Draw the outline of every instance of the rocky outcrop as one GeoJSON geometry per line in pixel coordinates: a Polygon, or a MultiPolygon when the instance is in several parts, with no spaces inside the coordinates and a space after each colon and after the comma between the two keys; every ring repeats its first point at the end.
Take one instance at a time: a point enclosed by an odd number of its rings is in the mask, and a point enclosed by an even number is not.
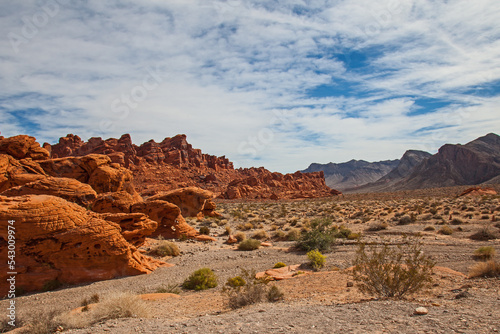
{"type": "Polygon", "coordinates": [[[199,233],[194,228],[187,224],[181,213],[180,208],[174,204],[160,200],[150,200],[137,203],[130,207],[131,212],[136,213],[143,213],[149,216],[150,218],[158,223],[158,228],[154,231],[153,236],[161,235],[165,238],[182,238],[180,237],[195,238],[199,233]]]}
{"type": "Polygon", "coordinates": [[[178,135],[172,138],[167,137],[160,143],[151,140],[139,146],[132,144],[131,138],[129,134],[122,135],[119,139],[112,138],[104,140],[99,137],[90,138],[88,142],[83,142],[80,137],[70,134],[65,137],[60,138],[59,143],[55,145],[45,144],[44,146],[49,147],[53,158],[57,157],[80,156],[91,154],[104,154],[109,156],[115,162],[119,163],[126,168],[135,165],[140,165],[145,162],[155,164],[166,164],[178,167],[190,167],[209,168],[214,170],[227,169],[233,169],[232,163],[224,157],[217,157],[202,153],[200,149],[193,149],[191,144],[187,144],[186,135],[178,135]]]}
{"type": "Polygon", "coordinates": [[[447,144],[442,146],[436,154],[426,159],[412,170],[411,174],[395,184],[394,190],[401,190],[451,186],[464,185],[477,185],[498,177],[500,174],[500,136],[491,133],[464,145],[456,144],[458,145],[447,144]]]}
{"type": "Polygon", "coordinates": [[[209,191],[194,187],[187,187],[157,194],[149,198],[149,200],[163,200],[177,205],[180,209],[183,216],[188,217],[196,217],[203,218],[204,215],[208,216],[215,217],[220,215],[215,211],[216,206],[213,200],[214,194],[209,191]]]}
{"type": "Polygon", "coordinates": [[[123,190],[118,192],[112,192],[99,194],[96,199],[93,203],[91,208],[93,212],[104,213],[130,213],[130,207],[137,202],[133,196],[123,190]]]}
{"type": "MultiPolygon", "coordinates": [[[[113,278],[122,276],[149,273],[158,267],[168,264],[142,255],[122,234],[123,229],[116,223],[104,219],[99,215],[58,197],[43,195],[27,195],[18,197],[8,197],[0,196],[0,257],[7,259],[8,222],[13,220],[16,234],[16,287],[28,291],[40,290],[51,281],[58,281],[62,283],[80,283],[113,278]]],[[[7,288],[6,273],[6,261],[1,264],[0,294],[4,296],[7,288]]],[[[135,225],[136,230],[141,228],[135,225]]]]}
{"type": "Polygon", "coordinates": [[[0,154],[0,192],[4,191],[10,188],[23,185],[34,181],[44,179],[48,175],[37,164],[25,159],[19,161],[10,155],[0,154]]]}
{"type": "Polygon", "coordinates": [[[59,197],[71,202],[76,203],[82,206],[86,207],[93,203],[97,196],[96,192],[94,190],[90,185],[82,183],[74,179],[66,178],[47,177],[42,179],[19,186],[11,188],[1,193],[0,195],[7,196],[35,195],[40,194],[51,195],[59,197]]]}
{"type": "Polygon", "coordinates": [[[100,215],[104,220],[114,222],[120,226],[122,235],[128,242],[137,247],[143,246],[146,237],[152,235],[158,226],[158,223],[150,219],[145,214],[139,213],[107,213],[100,215]]]}
{"type": "Polygon", "coordinates": [[[313,163],[306,170],[301,171],[305,173],[324,171],[325,182],[329,187],[343,191],[350,188],[359,187],[368,183],[376,181],[391,171],[399,164],[399,160],[390,160],[375,162],[369,162],[362,160],[352,160],[342,163],[333,163],[323,164],[313,163]]]}
{"type": "Polygon", "coordinates": [[[48,159],[50,155],[48,151],[40,146],[35,137],[24,135],[13,136],[15,137],[4,138],[0,139],[0,154],[7,154],[17,159],[22,159],[43,160],[48,159]]]}
{"type": "Polygon", "coordinates": [[[311,178],[306,178],[300,174],[289,174],[274,184],[268,180],[272,173],[262,168],[239,169],[235,170],[232,163],[225,156],[220,157],[204,154],[198,149],[194,149],[187,141],[185,135],[178,135],[171,138],[166,138],[160,143],[151,140],[139,146],[132,144],[130,135],[124,135],[119,139],[112,138],[105,140],[98,138],[92,138],[87,142],[83,142],[78,136],[68,135],[59,140],[59,144],[53,145],[45,144],[51,151],[52,157],[70,157],[91,154],[106,154],[112,161],[130,169],[133,173],[135,187],[144,196],[152,196],[158,193],[176,190],[180,188],[193,187],[201,188],[213,192],[216,196],[226,198],[269,198],[274,199],[322,197],[331,195],[332,190],[327,187],[323,179],[323,174],[311,174],[311,178]],[[249,178],[256,178],[261,185],[257,188],[246,183],[253,182],[249,178]]]}
{"type": "Polygon", "coordinates": [[[340,192],[331,189],[326,186],[323,172],[307,173],[298,172],[291,174],[272,173],[263,168],[250,168],[252,169],[242,170],[242,174],[246,174],[247,177],[233,181],[228,185],[226,191],[223,192],[220,197],[228,199],[250,198],[251,199],[284,199],[325,197],[340,194],[340,192]]]}
{"type": "Polygon", "coordinates": [[[133,183],[133,177],[131,171],[112,162],[108,156],[97,154],[92,154],[80,157],[69,157],[45,160],[39,163],[42,169],[50,176],[72,178],[84,183],[89,184],[97,193],[101,193],[123,191],[127,192],[133,196],[136,200],[140,200],[140,197],[135,190],[133,183]]]}

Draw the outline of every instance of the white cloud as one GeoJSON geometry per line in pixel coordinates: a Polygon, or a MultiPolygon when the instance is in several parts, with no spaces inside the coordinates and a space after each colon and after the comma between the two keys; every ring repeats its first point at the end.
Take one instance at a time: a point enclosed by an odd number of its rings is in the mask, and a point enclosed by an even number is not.
{"type": "Polygon", "coordinates": [[[432,151],[446,142],[464,142],[500,128],[500,120],[495,117],[498,91],[483,91],[500,78],[500,5],[493,0],[435,3],[424,1],[275,1],[210,0],[74,2],[59,0],[33,1],[0,4],[0,31],[3,38],[0,48],[0,116],[3,136],[31,131],[42,141],[53,141],[71,131],[85,138],[92,136],[116,137],[129,132],[138,144],[153,138],[158,141],[178,133],[186,133],[190,142],[207,153],[227,156],[239,166],[263,165],[269,169],[290,172],[307,167],[310,162],[346,161],[352,158],[374,160],[399,158],[406,149],[423,147],[432,151]],[[336,84],[345,93],[326,97],[307,96],[307,92],[318,85],[336,84]],[[451,103],[418,115],[419,102],[432,98],[451,103]],[[12,111],[42,109],[44,113],[32,113],[29,119],[40,127],[33,130],[12,111]],[[126,96],[135,95],[138,101],[124,109],[126,96]],[[20,43],[12,46],[11,35],[21,36],[20,43]],[[159,78],[156,86],[150,77],[154,68],[159,78]],[[366,67],[353,69],[359,62],[366,67]]]}

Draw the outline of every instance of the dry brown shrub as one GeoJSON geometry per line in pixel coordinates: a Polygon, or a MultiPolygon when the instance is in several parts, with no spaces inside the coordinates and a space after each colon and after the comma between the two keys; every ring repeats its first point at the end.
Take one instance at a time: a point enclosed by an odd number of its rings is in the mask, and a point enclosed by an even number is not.
{"type": "Polygon", "coordinates": [[[478,277],[500,277],[500,263],[493,260],[490,260],[486,262],[480,262],[471,267],[469,273],[469,277],[473,278],[478,277]]]}

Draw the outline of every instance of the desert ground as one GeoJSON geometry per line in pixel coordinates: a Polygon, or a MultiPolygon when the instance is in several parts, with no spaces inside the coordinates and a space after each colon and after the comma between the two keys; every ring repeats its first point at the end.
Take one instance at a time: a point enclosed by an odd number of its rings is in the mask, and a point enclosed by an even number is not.
{"type": "MultiPolygon", "coordinates": [[[[497,253],[491,258],[498,263],[500,256],[500,195],[458,196],[466,187],[454,187],[380,194],[356,194],[317,199],[278,201],[217,201],[218,218],[188,219],[191,225],[214,237],[217,241],[204,243],[187,240],[173,240],[181,253],[177,256],[156,256],[175,266],[160,268],[148,275],[126,277],[78,286],[63,286],[47,292],[23,295],[16,298],[18,328],[14,332],[40,333],[57,331],[67,333],[496,333],[500,331],[500,277],[473,277],[473,267],[485,260],[473,254],[481,247],[493,247],[497,253]],[[393,248],[406,242],[408,235],[413,242],[419,242],[424,253],[435,261],[431,283],[424,289],[401,298],[386,298],[360,291],[359,282],[353,279],[352,267],[360,241],[370,245],[388,244],[393,248]],[[289,265],[302,265],[294,277],[270,282],[268,286],[276,285],[283,294],[283,298],[274,302],[265,301],[234,309],[228,306],[228,297],[223,290],[227,279],[241,274],[241,269],[263,273],[279,262],[289,265]],[[311,270],[306,252],[295,248],[296,240],[317,218],[329,220],[345,233],[337,238],[332,251],[326,254],[326,265],[318,270],[311,270]],[[127,293],[129,297],[142,295],[131,302],[142,309],[130,317],[92,321],[92,308],[120,293],[127,293]],[[192,272],[203,267],[212,268],[218,279],[217,287],[201,291],[184,290],[181,285],[192,272]],[[268,244],[252,251],[238,250],[238,244],[227,244],[228,233],[238,238],[254,238],[268,244]],[[89,305],[89,311],[82,312],[81,308],[94,298],[99,302],[89,305]],[[428,311],[423,315],[414,314],[420,306],[428,311]]],[[[142,248],[143,253],[150,253],[165,240],[149,239],[142,248]]],[[[1,300],[0,307],[5,310],[9,300],[1,300]]],[[[10,329],[4,322],[3,330],[10,329]]]]}

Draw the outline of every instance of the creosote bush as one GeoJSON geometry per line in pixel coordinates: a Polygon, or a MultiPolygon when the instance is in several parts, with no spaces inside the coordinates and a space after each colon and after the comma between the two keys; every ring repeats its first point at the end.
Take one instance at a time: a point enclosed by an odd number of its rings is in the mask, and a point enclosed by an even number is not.
{"type": "Polygon", "coordinates": [[[167,256],[176,256],[180,255],[180,251],[177,245],[173,242],[164,240],[160,240],[160,242],[152,248],[149,252],[150,255],[158,256],[162,257],[167,256]]]}
{"type": "Polygon", "coordinates": [[[313,269],[318,270],[324,267],[326,261],[326,257],[323,255],[317,250],[313,250],[311,251],[310,251],[306,254],[308,258],[313,269]]]}
{"type": "Polygon", "coordinates": [[[319,218],[311,221],[311,226],[310,230],[302,234],[297,243],[297,247],[301,249],[306,251],[317,250],[321,252],[327,252],[331,251],[336,239],[335,236],[338,231],[336,227],[332,226],[332,222],[331,218],[319,218]]]}
{"type": "Polygon", "coordinates": [[[254,250],[258,249],[260,247],[261,243],[260,241],[255,239],[250,238],[244,240],[238,244],[238,249],[241,250],[247,251],[254,250]]]}
{"type": "Polygon", "coordinates": [[[202,235],[210,235],[210,228],[207,226],[201,226],[199,229],[199,233],[202,235]]]}
{"type": "Polygon", "coordinates": [[[190,275],[184,282],[182,286],[183,288],[197,291],[201,290],[205,290],[211,288],[215,288],[217,285],[217,277],[211,269],[207,268],[202,268],[197,270],[190,275]]]}
{"type": "Polygon", "coordinates": [[[437,232],[444,235],[449,235],[453,234],[454,231],[453,230],[450,226],[446,225],[444,226],[437,232]]]}
{"type": "Polygon", "coordinates": [[[365,243],[360,243],[353,263],[354,267],[353,273],[354,279],[360,283],[360,290],[367,293],[375,294],[381,297],[393,297],[400,298],[407,294],[418,292],[431,282],[432,269],[436,263],[430,258],[422,253],[421,244],[414,240],[408,239],[396,248],[391,248],[386,243],[380,247],[373,246],[367,251],[365,243]]]}
{"type": "Polygon", "coordinates": [[[497,237],[496,233],[487,227],[483,227],[478,231],[470,236],[470,239],[480,241],[486,241],[494,239],[498,238],[497,237]]]}

